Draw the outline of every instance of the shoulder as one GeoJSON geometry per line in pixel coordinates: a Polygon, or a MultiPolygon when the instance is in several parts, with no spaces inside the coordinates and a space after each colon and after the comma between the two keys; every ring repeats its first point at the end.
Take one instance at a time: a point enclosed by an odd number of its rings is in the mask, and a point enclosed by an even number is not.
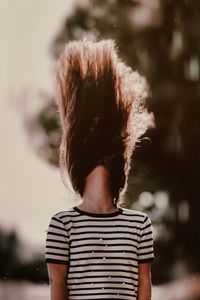
{"type": "Polygon", "coordinates": [[[139,211],[131,209],[123,208],[122,207],[123,211],[123,215],[124,217],[128,222],[132,222],[137,227],[142,229],[148,227],[152,225],[151,221],[148,215],[144,212],[139,211]]]}
{"type": "Polygon", "coordinates": [[[143,221],[141,222],[145,222],[145,221],[148,217],[146,213],[139,211],[131,209],[125,208],[123,206],[122,210],[123,208],[123,214],[126,216],[131,218],[131,217],[135,219],[136,217],[139,220],[143,221]]]}
{"type": "Polygon", "coordinates": [[[55,213],[51,216],[51,221],[54,220],[64,224],[64,225],[70,221],[73,217],[77,216],[77,212],[72,208],[74,207],[70,207],[65,210],[60,211],[55,213]]]}
{"type": "Polygon", "coordinates": [[[62,219],[63,218],[67,216],[71,216],[75,215],[75,209],[74,211],[73,207],[72,207],[68,208],[68,209],[57,212],[53,215],[54,217],[62,219]]]}

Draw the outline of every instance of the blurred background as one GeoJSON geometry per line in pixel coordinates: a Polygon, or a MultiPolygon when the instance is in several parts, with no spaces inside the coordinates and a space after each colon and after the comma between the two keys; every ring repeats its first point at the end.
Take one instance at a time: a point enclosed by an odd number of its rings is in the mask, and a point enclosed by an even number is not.
{"type": "Polygon", "coordinates": [[[103,38],[114,38],[119,48],[119,54],[127,64],[145,76],[150,84],[151,95],[148,101],[148,109],[154,113],[156,128],[148,131],[134,152],[126,199],[126,207],[147,212],[151,219],[154,227],[155,251],[155,262],[152,266],[153,300],[200,300],[200,203],[199,199],[200,185],[199,169],[200,165],[200,2],[196,0],[98,0],[60,1],[1,0],[0,5],[0,30],[1,40],[0,73],[0,127],[1,149],[0,163],[1,169],[0,194],[1,207],[0,212],[0,300],[49,299],[49,289],[44,254],[46,231],[50,218],[54,213],[72,206],[76,203],[67,198],[58,167],[58,147],[61,136],[61,132],[58,112],[55,102],[55,85],[54,68],[56,60],[65,43],[71,40],[86,38],[97,41],[103,38]]]}

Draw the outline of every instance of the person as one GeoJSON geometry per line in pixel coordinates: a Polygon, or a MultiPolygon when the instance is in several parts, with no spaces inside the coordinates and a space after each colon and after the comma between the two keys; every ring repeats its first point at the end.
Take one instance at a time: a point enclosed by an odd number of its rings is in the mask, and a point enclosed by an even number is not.
{"type": "Polygon", "coordinates": [[[62,177],[68,190],[73,190],[79,201],[77,205],[56,213],[51,218],[47,232],[45,256],[51,288],[51,300],[82,299],[118,299],[147,300],[151,299],[151,264],[154,260],[153,231],[151,221],[146,213],[133,210],[124,207],[124,199],[133,151],[142,136],[153,124],[153,117],[144,106],[148,95],[148,86],[145,78],[125,64],[118,56],[118,50],[114,40],[108,39],[95,42],[84,40],[68,42],[59,56],[56,66],[57,94],[56,100],[59,110],[62,133],[61,142],[59,148],[59,164],[62,177]]]}

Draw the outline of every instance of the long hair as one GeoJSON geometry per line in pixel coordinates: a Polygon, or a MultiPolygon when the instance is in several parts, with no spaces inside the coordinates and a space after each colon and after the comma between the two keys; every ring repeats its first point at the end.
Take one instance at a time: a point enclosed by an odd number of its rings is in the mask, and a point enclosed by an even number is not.
{"type": "Polygon", "coordinates": [[[56,100],[59,108],[62,131],[62,137],[59,149],[59,164],[63,181],[66,186],[78,195],[82,197],[86,178],[96,165],[103,164],[109,172],[110,188],[115,205],[118,202],[123,203],[123,196],[127,188],[128,175],[130,170],[132,153],[135,147],[136,143],[149,127],[153,125],[153,115],[147,112],[145,105],[148,94],[148,86],[144,77],[143,77],[126,65],[118,56],[118,50],[114,40],[108,39],[95,42],[85,40],[79,41],[72,41],[66,44],[58,59],[56,66],[57,94],[56,100]]]}

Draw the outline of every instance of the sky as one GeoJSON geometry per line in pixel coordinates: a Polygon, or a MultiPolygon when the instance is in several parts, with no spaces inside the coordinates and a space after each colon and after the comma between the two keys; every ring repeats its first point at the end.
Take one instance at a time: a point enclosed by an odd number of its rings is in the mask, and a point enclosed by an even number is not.
{"type": "Polygon", "coordinates": [[[1,168],[0,179],[0,228],[7,230],[15,229],[19,234],[21,238],[29,243],[37,245],[43,245],[49,220],[52,214],[65,209],[75,204],[66,198],[65,188],[61,180],[59,170],[50,166],[46,162],[39,159],[36,155],[28,142],[20,109],[20,100],[18,96],[24,89],[29,88],[35,93],[40,90],[45,90],[50,92],[54,91],[54,85],[52,71],[51,58],[49,52],[49,45],[56,33],[59,29],[65,17],[72,7],[72,2],[64,0],[45,0],[41,1],[37,0],[2,0],[0,3],[0,37],[1,41],[0,56],[0,131],[1,147],[0,164],[1,168]]]}

